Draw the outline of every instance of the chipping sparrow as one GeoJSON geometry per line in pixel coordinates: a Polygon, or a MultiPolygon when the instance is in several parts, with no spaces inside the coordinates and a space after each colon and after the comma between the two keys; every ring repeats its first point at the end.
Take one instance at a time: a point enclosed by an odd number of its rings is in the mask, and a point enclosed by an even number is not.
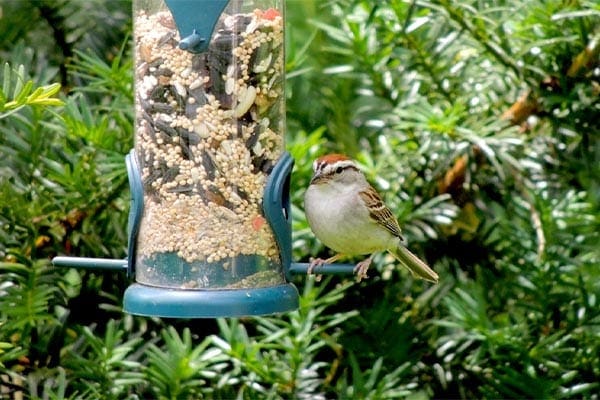
{"type": "Polygon", "coordinates": [[[344,256],[370,254],[368,258],[358,263],[354,269],[358,279],[367,278],[367,271],[375,252],[387,250],[416,277],[432,282],[437,283],[438,275],[422,261],[404,246],[405,241],[401,234],[401,230],[396,219],[374,188],[368,183],[364,175],[352,160],[342,154],[329,154],[316,159],[313,164],[313,176],[305,195],[305,212],[310,227],[317,238],[338,254],[325,260],[317,258],[311,262],[307,273],[311,274],[315,267],[338,260],[344,256]]]}

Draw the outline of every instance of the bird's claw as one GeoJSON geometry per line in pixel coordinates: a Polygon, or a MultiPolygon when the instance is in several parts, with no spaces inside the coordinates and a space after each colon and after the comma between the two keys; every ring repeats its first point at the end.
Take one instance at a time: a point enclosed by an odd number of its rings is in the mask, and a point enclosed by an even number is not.
{"type": "MultiPolygon", "coordinates": [[[[321,266],[326,263],[326,260],[320,258],[316,258],[311,260],[309,266],[307,270],[307,275],[313,275],[314,273],[314,269],[321,266]]],[[[320,282],[322,278],[322,274],[317,274],[319,275],[315,275],[315,280],[316,282],[320,282]]]]}
{"type": "Polygon", "coordinates": [[[368,277],[367,272],[372,260],[370,259],[372,258],[367,258],[367,259],[360,262],[356,265],[353,271],[356,275],[356,281],[361,283],[362,279],[365,279],[369,278],[368,277]]]}

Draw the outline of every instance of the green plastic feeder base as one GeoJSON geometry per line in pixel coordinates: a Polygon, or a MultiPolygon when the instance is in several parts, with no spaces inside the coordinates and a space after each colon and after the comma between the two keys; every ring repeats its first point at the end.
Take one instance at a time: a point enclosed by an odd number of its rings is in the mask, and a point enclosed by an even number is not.
{"type": "Polygon", "coordinates": [[[226,289],[188,290],[154,287],[135,283],[128,287],[124,295],[124,311],[131,314],[145,316],[155,316],[169,318],[206,318],[251,316],[264,315],[291,311],[299,308],[299,295],[295,286],[291,284],[284,284],[270,287],[247,289],[226,289]]]}

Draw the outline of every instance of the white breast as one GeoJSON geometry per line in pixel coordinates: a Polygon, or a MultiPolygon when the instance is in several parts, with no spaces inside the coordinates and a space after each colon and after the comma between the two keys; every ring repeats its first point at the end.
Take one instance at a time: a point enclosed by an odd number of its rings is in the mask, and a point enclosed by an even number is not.
{"type": "Polygon", "coordinates": [[[370,217],[368,211],[357,194],[358,188],[348,185],[341,185],[320,184],[309,186],[305,194],[305,211],[308,222],[315,236],[328,247],[337,252],[348,255],[368,254],[386,249],[397,245],[398,240],[388,231],[373,221],[370,217]]]}

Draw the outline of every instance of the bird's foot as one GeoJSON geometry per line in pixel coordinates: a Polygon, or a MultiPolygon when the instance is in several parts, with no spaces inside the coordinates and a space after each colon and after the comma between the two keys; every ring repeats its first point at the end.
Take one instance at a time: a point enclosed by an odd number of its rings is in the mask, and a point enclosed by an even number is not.
{"type": "MultiPolygon", "coordinates": [[[[337,254],[327,259],[315,258],[317,259],[312,259],[307,270],[307,275],[311,275],[314,273],[314,269],[323,265],[332,263],[338,260],[344,256],[341,254],[337,254]]],[[[315,276],[315,279],[318,283],[322,278],[322,274],[321,276],[320,274],[315,276]]]]}
{"type": "Polygon", "coordinates": [[[367,272],[370,265],[372,261],[372,256],[358,263],[355,267],[353,271],[356,275],[356,278],[357,282],[361,282],[362,279],[367,279],[368,277],[367,272]]]}
{"type": "MultiPolygon", "coordinates": [[[[309,266],[307,270],[307,275],[313,275],[314,273],[314,269],[321,266],[327,262],[327,260],[325,259],[317,258],[311,260],[309,266]]],[[[322,278],[321,274],[315,276],[315,281],[320,282],[322,278]]]]}

